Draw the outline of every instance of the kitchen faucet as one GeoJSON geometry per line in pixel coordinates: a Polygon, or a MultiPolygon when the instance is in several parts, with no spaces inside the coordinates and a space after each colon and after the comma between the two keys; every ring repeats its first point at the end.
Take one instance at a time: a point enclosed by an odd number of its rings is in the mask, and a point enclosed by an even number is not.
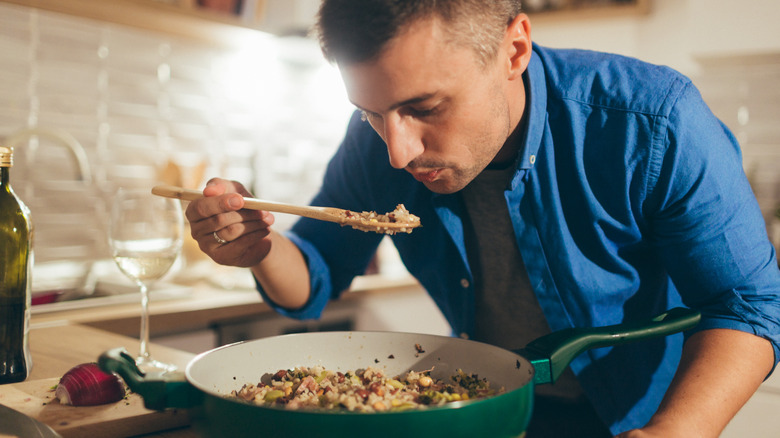
{"type": "MultiPolygon", "coordinates": [[[[6,146],[13,147],[20,145],[24,142],[36,137],[44,138],[55,142],[67,148],[75,160],[79,171],[78,179],[86,185],[92,184],[92,173],[85,150],[79,141],[71,134],[64,130],[33,127],[31,128],[24,128],[10,134],[5,140],[6,146]]],[[[37,150],[37,145],[29,148],[27,156],[28,164],[30,164],[34,161],[37,150]]]]}

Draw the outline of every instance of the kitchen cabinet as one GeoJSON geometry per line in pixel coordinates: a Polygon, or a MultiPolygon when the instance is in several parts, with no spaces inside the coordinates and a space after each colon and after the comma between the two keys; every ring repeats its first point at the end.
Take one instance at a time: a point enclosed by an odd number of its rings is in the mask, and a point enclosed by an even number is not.
{"type": "Polygon", "coordinates": [[[245,0],[246,4],[252,4],[252,9],[241,15],[223,12],[199,5],[199,0],[67,0],[0,0],[1,2],[14,4],[112,23],[130,26],[147,30],[184,37],[215,45],[230,46],[241,40],[242,36],[257,35],[256,27],[262,17],[264,0],[245,0]]]}
{"type": "Polygon", "coordinates": [[[526,12],[531,16],[534,23],[538,22],[568,20],[617,17],[629,15],[647,14],[650,10],[650,0],[524,0],[523,5],[526,12]]]}
{"type": "MultiPolygon", "coordinates": [[[[269,312],[247,318],[235,318],[218,322],[212,325],[215,337],[215,346],[241,341],[295,333],[322,331],[380,331],[421,333],[447,336],[451,334],[451,328],[430,297],[420,285],[408,278],[385,280],[388,284],[367,289],[359,284],[376,280],[364,277],[357,279],[356,286],[341,299],[329,303],[320,319],[314,320],[294,320],[269,312]]],[[[155,342],[186,350],[186,346],[180,340],[172,339],[176,343],[158,338],[155,342]]]]}
{"type": "MultiPolygon", "coordinates": [[[[0,0],[4,2],[31,7],[181,36],[220,45],[233,45],[236,36],[256,31],[264,20],[269,21],[290,20],[289,10],[298,8],[308,11],[313,8],[310,3],[299,0],[116,0],[109,1],[98,0],[0,0]],[[267,10],[272,12],[278,9],[285,11],[283,16],[274,15],[264,16],[267,10]],[[224,8],[236,3],[240,5],[229,12],[219,10],[224,8]],[[269,7],[270,4],[283,3],[285,8],[269,7]]],[[[536,21],[578,19],[648,13],[650,0],[526,0],[523,5],[536,21]]]]}

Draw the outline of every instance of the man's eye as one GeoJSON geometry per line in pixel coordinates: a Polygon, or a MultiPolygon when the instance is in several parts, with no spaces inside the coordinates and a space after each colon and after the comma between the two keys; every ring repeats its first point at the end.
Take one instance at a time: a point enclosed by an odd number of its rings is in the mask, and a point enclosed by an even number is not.
{"type": "Polygon", "coordinates": [[[379,114],[378,114],[364,110],[360,110],[361,116],[361,120],[365,122],[371,120],[376,119],[380,117],[379,114]]]}
{"type": "Polygon", "coordinates": [[[435,114],[436,112],[436,107],[432,107],[434,108],[427,108],[423,109],[417,108],[409,108],[408,111],[410,115],[417,118],[421,118],[430,116],[435,114]]]}

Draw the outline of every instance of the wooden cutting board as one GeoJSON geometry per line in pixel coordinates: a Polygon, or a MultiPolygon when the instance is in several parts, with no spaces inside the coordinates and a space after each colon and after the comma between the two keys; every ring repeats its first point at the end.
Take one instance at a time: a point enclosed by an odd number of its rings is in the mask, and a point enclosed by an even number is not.
{"type": "Polygon", "coordinates": [[[161,412],[146,409],[139,395],[131,393],[124,399],[114,403],[99,406],[77,407],[60,404],[54,395],[54,388],[58,382],[58,378],[31,380],[20,383],[0,386],[0,403],[17,410],[48,425],[64,437],[105,438],[125,437],[172,429],[189,425],[190,421],[186,412],[173,410],[161,412]]]}

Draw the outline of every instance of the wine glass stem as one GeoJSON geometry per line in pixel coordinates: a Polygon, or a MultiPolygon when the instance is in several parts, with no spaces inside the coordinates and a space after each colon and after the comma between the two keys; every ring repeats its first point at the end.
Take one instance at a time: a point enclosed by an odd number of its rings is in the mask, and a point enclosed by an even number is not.
{"type": "Polygon", "coordinates": [[[141,297],[140,339],[140,351],[139,358],[145,361],[151,358],[148,350],[148,346],[150,337],[149,326],[149,314],[148,310],[149,298],[148,287],[143,282],[139,282],[141,297]]]}

